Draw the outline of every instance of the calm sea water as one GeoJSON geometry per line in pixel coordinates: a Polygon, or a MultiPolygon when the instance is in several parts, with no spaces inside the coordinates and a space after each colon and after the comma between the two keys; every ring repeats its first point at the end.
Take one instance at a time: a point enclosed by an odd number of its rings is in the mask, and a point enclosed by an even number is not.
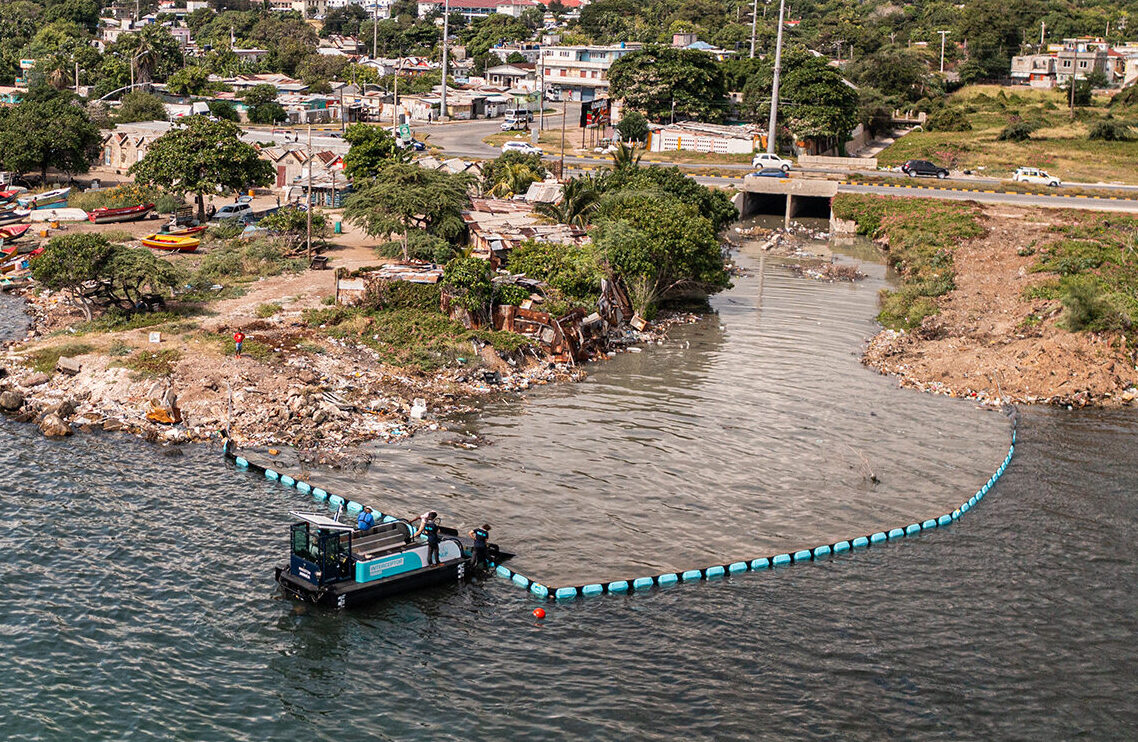
{"type": "MultiPolygon", "coordinates": [[[[225,467],[217,450],[187,446],[180,455],[109,434],[46,442],[33,428],[0,421],[0,545],[4,598],[0,603],[0,735],[8,739],[512,739],[516,738],[919,739],[1135,738],[1138,728],[1134,530],[1138,483],[1132,413],[1023,410],[1015,462],[977,511],[945,531],[810,565],[621,597],[548,604],[544,622],[530,616],[538,602],[499,578],[424,592],[348,613],[306,608],[277,598],[270,574],[284,556],[288,510],[308,505],[297,493],[225,467]]],[[[480,416],[446,422],[451,431],[375,450],[367,472],[310,472],[310,478],[400,513],[435,505],[453,526],[491,520],[496,539],[519,553],[515,567],[547,580],[626,576],[814,543],[939,512],[968,496],[1004,456],[1009,428],[1001,415],[899,389],[856,363],[882,273],[856,286],[811,284],[769,262],[715,302],[719,319],[674,332],[672,341],[596,368],[590,381],[496,404],[480,416]],[[866,482],[866,465],[882,482],[866,482]]]]}

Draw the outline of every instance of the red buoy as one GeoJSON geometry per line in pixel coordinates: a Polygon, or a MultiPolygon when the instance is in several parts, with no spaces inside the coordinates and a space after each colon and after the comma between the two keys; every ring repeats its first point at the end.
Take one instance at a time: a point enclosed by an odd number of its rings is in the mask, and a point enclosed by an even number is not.
{"type": "Polygon", "coordinates": [[[546,613],[543,608],[538,608],[534,609],[533,614],[535,618],[540,619],[545,618],[546,613]]]}

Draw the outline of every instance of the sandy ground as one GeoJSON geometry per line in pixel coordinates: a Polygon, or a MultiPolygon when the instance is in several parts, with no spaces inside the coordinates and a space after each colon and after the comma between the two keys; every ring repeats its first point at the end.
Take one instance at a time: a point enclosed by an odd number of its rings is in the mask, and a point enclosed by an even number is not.
{"type": "Polygon", "coordinates": [[[1053,275],[1030,272],[1037,257],[1017,255],[1017,249],[1035,241],[1055,238],[1046,229],[1057,220],[1078,220],[1075,213],[988,207],[984,210],[987,235],[961,244],[955,251],[956,289],[940,299],[941,312],[912,333],[882,332],[871,341],[864,358],[866,365],[900,377],[902,385],[955,396],[974,397],[995,403],[1003,396],[1014,402],[1063,404],[1076,406],[1128,404],[1136,398],[1131,385],[1138,377],[1134,363],[1120,336],[1068,332],[1056,326],[1063,309],[1058,301],[1024,300],[1023,288],[1052,279],[1053,275]],[[1044,319],[1035,326],[1024,325],[1024,319],[1033,314],[1044,319]]]}

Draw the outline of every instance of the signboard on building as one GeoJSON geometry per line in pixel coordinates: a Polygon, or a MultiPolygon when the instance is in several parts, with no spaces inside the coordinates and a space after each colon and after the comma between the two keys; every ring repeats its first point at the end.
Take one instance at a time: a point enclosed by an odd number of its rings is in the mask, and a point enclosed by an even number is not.
{"type": "Polygon", "coordinates": [[[587,128],[605,126],[611,124],[611,112],[610,99],[605,98],[582,103],[581,109],[580,124],[580,128],[587,128]]]}
{"type": "Polygon", "coordinates": [[[20,59],[20,68],[24,70],[29,70],[34,68],[36,63],[34,59],[20,59]]]}

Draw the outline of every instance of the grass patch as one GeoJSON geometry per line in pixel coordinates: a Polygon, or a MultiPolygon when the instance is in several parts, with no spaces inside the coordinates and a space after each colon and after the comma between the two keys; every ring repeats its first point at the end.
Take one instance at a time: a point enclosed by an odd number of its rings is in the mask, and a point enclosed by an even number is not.
{"type": "MultiPolygon", "coordinates": [[[[972,127],[971,131],[914,131],[900,138],[878,155],[879,165],[896,166],[910,159],[929,159],[951,168],[982,170],[990,175],[1009,174],[1021,166],[1039,167],[1063,179],[1076,181],[1138,183],[1138,141],[1103,141],[1088,139],[1092,128],[1112,112],[1105,97],[1096,98],[1091,106],[1076,109],[1076,117],[1071,119],[1063,91],[1024,89],[1010,93],[996,86],[969,86],[950,96],[945,103],[961,107],[972,127]],[[1031,138],[1024,141],[1000,140],[1000,135],[1007,127],[1022,123],[1031,128],[1031,138]]],[[[1134,115],[1114,110],[1118,123],[1133,125],[1134,115]]]]}
{"type": "MultiPolygon", "coordinates": [[[[247,338],[243,341],[242,350],[242,356],[252,358],[257,361],[264,363],[269,362],[277,355],[269,345],[252,338],[247,338]]],[[[236,355],[235,343],[232,337],[221,339],[222,352],[226,355],[236,355]]]]}
{"type": "Polygon", "coordinates": [[[880,296],[881,311],[877,319],[883,326],[893,329],[911,329],[920,325],[924,318],[938,312],[934,298],[954,289],[953,248],[962,241],[983,235],[984,230],[979,221],[980,211],[976,205],[962,202],[840,194],[833,200],[833,212],[836,217],[855,221],[859,233],[888,242],[888,262],[901,275],[902,287],[898,291],[883,290],[880,296]]]}
{"type": "Polygon", "coordinates": [[[277,303],[265,303],[258,306],[255,311],[255,315],[259,318],[266,319],[279,313],[283,308],[281,304],[277,303]]]}
{"type": "Polygon", "coordinates": [[[1055,236],[1054,240],[1038,247],[1033,271],[1051,274],[1058,277],[1030,288],[1036,290],[1031,297],[1042,299],[1058,299],[1065,308],[1061,325],[1070,331],[1123,331],[1131,338],[1138,323],[1138,218],[1112,214],[1097,214],[1088,212],[1071,219],[1070,223],[1057,225],[1050,230],[1055,236]]]}
{"type": "Polygon", "coordinates": [[[336,307],[331,309],[307,310],[304,317],[308,324],[332,337],[361,343],[375,350],[384,362],[427,372],[458,364],[461,358],[469,365],[476,356],[471,340],[481,340],[504,352],[515,352],[530,344],[528,338],[512,333],[477,330],[471,331],[437,311],[408,308],[396,309],[372,309],[356,307],[336,307]]]}
{"type": "Polygon", "coordinates": [[[108,348],[108,355],[113,358],[120,358],[128,356],[134,352],[134,347],[119,340],[114,340],[108,348]]]}
{"type": "Polygon", "coordinates": [[[85,343],[67,343],[53,347],[40,349],[28,354],[27,362],[34,370],[48,374],[54,373],[59,358],[79,356],[93,352],[95,347],[85,343]]]}
{"type": "Polygon", "coordinates": [[[161,378],[169,376],[173,373],[173,365],[182,358],[181,352],[175,349],[167,349],[155,352],[142,350],[114,364],[132,370],[132,378],[161,378]]]}
{"type": "Polygon", "coordinates": [[[114,308],[92,321],[78,324],[74,328],[77,333],[113,333],[155,327],[175,323],[166,330],[176,332],[184,329],[186,317],[206,315],[204,308],[193,306],[183,306],[175,309],[151,312],[127,312],[114,308]]]}

